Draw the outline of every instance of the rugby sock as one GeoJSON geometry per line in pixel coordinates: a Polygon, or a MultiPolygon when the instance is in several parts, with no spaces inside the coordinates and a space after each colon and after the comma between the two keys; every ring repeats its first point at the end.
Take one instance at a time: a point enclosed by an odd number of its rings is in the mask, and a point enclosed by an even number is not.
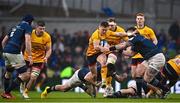
{"type": "Polygon", "coordinates": [[[143,78],[141,77],[137,77],[135,78],[137,89],[137,95],[140,97],[142,97],[142,92],[141,94],[142,90],[141,92],[142,86],[143,82],[142,84],[143,80],[143,78]]]}
{"type": "Polygon", "coordinates": [[[9,86],[10,82],[10,79],[5,77],[4,78],[4,90],[6,91],[9,86]]]}
{"type": "Polygon", "coordinates": [[[109,76],[106,78],[106,85],[110,87],[111,86],[112,78],[113,77],[109,76]]]}
{"type": "Polygon", "coordinates": [[[14,79],[11,84],[9,88],[8,87],[6,91],[4,92],[8,93],[12,92],[10,91],[13,90],[15,87],[16,89],[16,85],[17,86],[22,82],[24,81],[20,80],[22,79],[18,77],[14,79]]]}
{"type": "Polygon", "coordinates": [[[57,91],[55,88],[55,86],[50,87],[48,90],[47,88],[47,93],[49,93],[53,91],[57,91]]]}
{"type": "Polygon", "coordinates": [[[107,75],[107,66],[103,66],[102,68],[101,66],[101,73],[102,81],[106,81],[107,75]]]}
{"type": "Polygon", "coordinates": [[[143,89],[146,95],[148,92],[147,81],[146,83],[143,79],[142,86],[143,89]]]}

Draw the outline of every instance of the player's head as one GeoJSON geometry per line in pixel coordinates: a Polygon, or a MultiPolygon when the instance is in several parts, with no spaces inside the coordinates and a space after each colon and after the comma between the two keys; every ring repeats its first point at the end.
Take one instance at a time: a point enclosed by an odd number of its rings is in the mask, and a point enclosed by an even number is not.
{"type": "Polygon", "coordinates": [[[43,35],[43,34],[45,30],[45,22],[43,21],[37,21],[36,28],[36,35],[40,36],[43,35]]]}
{"type": "Polygon", "coordinates": [[[109,28],[108,22],[103,21],[103,22],[100,23],[99,28],[99,33],[102,34],[106,34],[106,33],[109,28]]]}
{"type": "Polygon", "coordinates": [[[34,19],[34,17],[30,14],[26,14],[28,15],[23,16],[22,21],[26,21],[27,22],[31,25],[31,24],[34,19]]]}
{"type": "Polygon", "coordinates": [[[129,39],[130,39],[136,35],[133,35],[133,32],[137,30],[136,29],[135,27],[130,27],[128,28],[127,28],[126,32],[127,32],[129,39]]]}
{"type": "Polygon", "coordinates": [[[107,21],[109,25],[109,29],[113,31],[115,31],[117,25],[116,24],[115,18],[111,17],[112,18],[108,18],[107,21]]]}
{"type": "Polygon", "coordinates": [[[126,32],[129,33],[127,32],[131,33],[135,31],[137,29],[134,27],[129,27],[130,28],[127,28],[126,32]]]}
{"type": "Polygon", "coordinates": [[[142,13],[137,13],[136,16],[136,22],[138,26],[141,25],[139,26],[143,25],[144,27],[145,19],[145,15],[142,13]]]}

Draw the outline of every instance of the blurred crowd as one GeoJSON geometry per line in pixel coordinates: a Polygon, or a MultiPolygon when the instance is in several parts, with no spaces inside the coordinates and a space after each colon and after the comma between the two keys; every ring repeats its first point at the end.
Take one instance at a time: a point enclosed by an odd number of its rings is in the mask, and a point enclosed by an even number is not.
{"type": "MultiPolygon", "coordinates": [[[[88,45],[88,41],[91,34],[88,30],[83,30],[85,31],[80,30],[73,33],[75,34],[69,34],[67,30],[63,28],[60,32],[58,29],[54,29],[52,33],[51,33],[53,51],[51,57],[50,57],[47,65],[48,67],[48,73],[53,77],[58,77],[65,78],[72,75],[68,74],[67,76],[67,73],[71,73],[72,74],[75,69],[87,67],[85,58],[85,54],[86,48],[88,45]],[[72,69],[72,72],[66,72],[65,71],[65,75],[61,73],[66,69],[70,70],[68,69],[72,69]]],[[[170,25],[168,32],[165,32],[164,28],[163,30],[162,28],[159,32],[155,32],[158,40],[158,47],[161,48],[166,56],[167,60],[170,58],[174,57],[176,54],[180,53],[180,27],[178,22],[175,22],[170,25]]],[[[129,61],[131,60],[123,58],[120,54],[119,56],[116,65],[118,72],[128,72],[130,68],[129,61]]],[[[7,33],[6,27],[2,26],[0,26],[0,42],[7,33]]],[[[1,67],[3,67],[3,61],[1,57],[0,62],[1,67]]],[[[2,51],[2,47],[0,47],[0,51],[2,51]]]]}

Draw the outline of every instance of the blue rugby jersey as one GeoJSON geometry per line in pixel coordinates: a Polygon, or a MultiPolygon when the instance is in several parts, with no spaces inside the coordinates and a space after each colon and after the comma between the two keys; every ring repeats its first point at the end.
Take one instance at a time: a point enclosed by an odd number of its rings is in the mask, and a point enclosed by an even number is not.
{"type": "Polygon", "coordinates": [[[25,35],[26,33],[31,34],[32,30],[31,24],[30,26],[27,22],[23,21],[16,26],[12,28],[10,33],[8,34],[9,38],[9,39],[6,44],[3,50],[3,52],[7,53],[18,54],[21,52],[21,47],[24,41],[25,37],[25,35]]]}
{"type": "Polygon", "coordinates": [[[132,47],[131,49],[132,51],[140,53],[144,58],[146,60],[155,55],[159,53],[163,53],[162,52],[153,42],[148,39],[147,39],[144,37],[138,34],[135,35],[137,36],[134,36],[132,40],[129,40],[130,43],[132,47]]]}

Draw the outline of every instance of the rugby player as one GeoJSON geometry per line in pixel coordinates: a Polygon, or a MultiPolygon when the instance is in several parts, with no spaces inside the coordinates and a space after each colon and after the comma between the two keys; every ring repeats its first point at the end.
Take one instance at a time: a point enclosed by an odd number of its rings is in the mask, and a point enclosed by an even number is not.
{"type": "Polygon", "coordinates": [[[29,78],[29,72],[27,72],[27,68],[22,53],[22,47],[25,39],[25,50],[26,50],[28,55],[27,59],[30,63],[31,66],[32,62],[31,44],[31,36],[32,28],[31,23],[33,22],[34,18],[33,16],[28,14],[23,17],[21,22],[19,24],[12,28],[10,33],[4,37],[3,41],[2,42],[3,52],[3,56],[5,60],[5,62],[6,68],[4,78],[3,76],[4,82],[4,93],[0,95],[4,98],[9,99],[13,98],[15,97],[11,95],[11,91],[22,82],[28,80],[29,78]],[[12,74],[14,70],[16,70],[18,74],[16,78],[13,80],[11,84],[10,85],[11,74],[12,74]]]}

